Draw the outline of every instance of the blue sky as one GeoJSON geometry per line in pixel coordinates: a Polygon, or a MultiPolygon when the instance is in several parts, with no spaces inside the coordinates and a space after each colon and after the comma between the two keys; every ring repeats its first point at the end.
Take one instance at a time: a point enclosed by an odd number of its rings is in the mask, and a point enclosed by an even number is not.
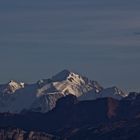
{"type": "Polygon", "coordinates": [[[20,80],[27,82],[33,82],[42,78],[47,78],[64,69],[69,69],[87,76],[91,79],[96,80],[106,87],[115,85],[129,91],[139,91],[140,89],[139,85],[140,81],[139,75],[140,67],[140,1],[136,0],[81,0],[23,0],[6,0],[4,1],[0,1],[0,66],[1,71],[0,74],[0,83],[6,82],[11,79],[20,80]]]}

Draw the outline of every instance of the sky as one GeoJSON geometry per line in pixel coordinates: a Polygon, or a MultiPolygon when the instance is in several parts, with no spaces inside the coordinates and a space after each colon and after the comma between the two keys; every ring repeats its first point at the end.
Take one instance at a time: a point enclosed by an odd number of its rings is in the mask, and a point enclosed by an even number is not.
{"type": "Polygon", "coordinates": [[[27,82],[35,82],[40,79],[49,78],[64,69],[68,69],[72,71],[77,72],[87,77],[92,80],[96,80],[105,87],[113,86],[115,85],[127,91],[140,91],[140,85],[139,87],[140,79],[139,75],[140,69],[140,0],[70,0],[3,0],[5,1],[0,0],[0,83],[5,83],[12,79],[27,82]]]}

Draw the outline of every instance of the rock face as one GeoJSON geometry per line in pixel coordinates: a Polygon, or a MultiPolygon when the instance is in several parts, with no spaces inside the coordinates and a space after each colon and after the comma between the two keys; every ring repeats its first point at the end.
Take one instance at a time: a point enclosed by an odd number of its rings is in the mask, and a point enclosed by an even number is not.
{"type": "Polygon", "coordinates": [[[73,129],[69,134],[69,136],[67,136],[67,140],[86,140],[105,140],[139,140],[140,138],[140,119],[136,120],[126,121],[120,121],[113,123],[106,124],[96,127],[90,126],[84,127],[86,128],[73,129]]]}
{"type": "Polygon", "coordinates": [[[40,132],[31,131],[27,132],[21,129],[17,128],[1,128],[0,131],[0,140],[61,140],[60,138],[46,133],[40,132]]]}

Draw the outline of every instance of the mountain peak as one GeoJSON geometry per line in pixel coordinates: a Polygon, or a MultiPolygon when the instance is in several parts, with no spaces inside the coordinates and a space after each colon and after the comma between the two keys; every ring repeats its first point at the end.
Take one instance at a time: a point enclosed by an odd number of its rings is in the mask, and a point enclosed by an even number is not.
{"type": "Polygon", "coordinates": [[[69,76],[69,75],[73,73],[73,72],[70,71],[66,69],[63,70],[54,76],[52,78],[53,81],[61,81],[66,80],[69,76]]]}
{"type": "Polygon", "coordinates": [[[127,93],[121,89],[115,86],[113,86],[112,89],[115,90],[116,94],[118,94],[124,97],[125,97],[129,94],[127,93]]]}
{"type": "Polygon", "coordinates": [[[22,82],[18,82],[13,80],[9,80],[11,81],[7,84],[10,86],[15,86],[13,85],[17,86],[15,85],[21,85],[19,86],[24,87],[24,83],[22,82]]]}
{"type": "Polygon", "coordinates": [[[24,88],[24,83],[22,82],[16,82],[15,80],[11,80],[6,84],[6,88],[2,91],[5,93],[13,93],[17,90],[23,88],[24,88]]]}

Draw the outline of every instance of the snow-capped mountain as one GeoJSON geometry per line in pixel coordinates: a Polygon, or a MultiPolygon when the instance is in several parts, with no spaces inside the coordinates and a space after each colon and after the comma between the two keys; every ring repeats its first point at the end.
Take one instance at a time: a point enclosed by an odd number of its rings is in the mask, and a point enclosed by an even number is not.
{"type": "Polygon", "coordinates": [[[62,71],[51,78],[49,79],[44,79],[40,80],[33,84],[25,84],[21,82],[11,81],[9,83],[2,85],[0,85],[0,112],[11,112],[18,113],[25,110],[31,110],[39,112],[46,112],[54,108],[58,99],[65,96],[69,94],[75,95],[80,100],[88,100],[95,99],[103,97],[113,97],[119,99],[126,96],[126,94],[122,92],[122,91],[115,87],[106,89],[103,88],[98,82],[89,80],[89,79],[78,74],[70,71],[68,70],[64,70],[62,71]]]}
{"type": "Polygon", "coordinates": [[[97,93],[97,92],[94,91],[96,90],[92,90],[87,93],[82,95],[82,96],[79,97],[79,100],[94,100],[98,98],[111,97],[119,100],[126,97],[128,94],[129,93],[124,92],[120,89],[116,87],[109,87],[111,88],[106,88],[97,93]]]}
{"type": "Polygon", "coordinates": [[[123,98],[121,97],[125,98],[128,94],[117,87],[109,87],[111,88],[107,88],[105,89],[100,92],[102,98],[105,97],[111,97],[119,100],[123,98]]]}
{"type": "Polygon", "coordinates": [[[22,88],[24,88],[24,83],[22,82],[17,82],[13,80],[12,80],[6,84],[2,85],[0,85],[0,93],[10,94],[11,92],[11,94],[18,90],[22,88]]]}

